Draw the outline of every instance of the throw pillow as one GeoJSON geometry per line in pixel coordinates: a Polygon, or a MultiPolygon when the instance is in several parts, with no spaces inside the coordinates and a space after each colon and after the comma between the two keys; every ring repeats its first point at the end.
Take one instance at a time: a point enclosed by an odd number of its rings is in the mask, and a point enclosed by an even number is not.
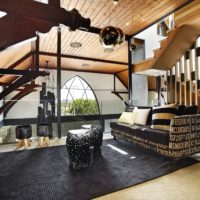
{"type": "Polygon", "coordinates": [[[118,120],[118,122],[122,123],[133,124],[134,124],[136,115],[136,113],[132,112],[123,112],[118,120]]]}
{"type": "Polygon", "coordinates": [[[151,109],[139,109],[136,107],[135,107],[133,112],[137,114],[136,115],[135,123],[139,125],[146,125],[148,116],[151,109]]]}
{"type": "Polygon", "coordinates": [[[197,114],[198,110],[198,106],[197,105],[187,106],[183,105],[179,105],[178,108],[178,115],[190,115],[197,114]]]}
{"type": "Polygon", "coordinates": [[[156,129],[168,131],[170,131],[170,123],[172,118],[176,116],[177,111],[176,106],[178,105],[174,104],[169,104],[171,105],[167,105],[158,107],[153,107],[152,114],[152,123],[151,128],[156,129]]]}

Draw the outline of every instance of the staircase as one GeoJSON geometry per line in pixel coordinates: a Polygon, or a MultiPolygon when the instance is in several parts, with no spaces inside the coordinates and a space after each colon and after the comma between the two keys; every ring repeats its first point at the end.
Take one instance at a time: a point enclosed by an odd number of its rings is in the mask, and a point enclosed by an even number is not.
{"type": "MultiPolygon", "coordinates": [[[[155,50],[154,51],[154,57],[150,58],[138,63],[134,64],[132,68],[132,72],[135,73],[141,74],[146,73],[151,70],[170,70],[177,62],[186,52],[194,43],[197,39],[199,34],[198,35],[198,31],[189,25],[184,25],[173,29],[169,31],[166,38],[160,41],[160,48],[155,50]]],[[[127,86],[128,86],[128,70],[125,71],[121,72],[120,71],[117,75],[118,78],[127,86]]]]}

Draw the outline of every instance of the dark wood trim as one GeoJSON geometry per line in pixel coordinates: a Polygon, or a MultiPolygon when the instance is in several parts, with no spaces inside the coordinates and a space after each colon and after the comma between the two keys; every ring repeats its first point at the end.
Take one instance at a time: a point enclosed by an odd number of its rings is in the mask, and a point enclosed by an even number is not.
{"type": "MultiPolygon", "coordinates": [[[[31,55],[34,53],[30,52],[28,53],[24,56],[18,60],[8,67],[5,69],[13,69],[19,65],[21,63],[31,56],[31,55]]],[[[0,79],[2,76],[3,75],[0,75],[0,79]]]]}
{"type": "Polygon", "coordinates": [[[161,104],[161,76],[157,76],[159,77],[156,77],[156,81],[157,85],[156,83],[157,88],[158,98],[158,106],[162,105],[161,104]]]}
{"type": "Polygon", "coordinates": [[[38,71],[39,71],[39,61],[40,57],[39,59],[39,53],[40,39],[39,35],[37,33],[37,37],[35,43],[36,43],[35,46],[36,47],[35,54],[35,70],[38,71]]]}
{"type": "Polygon", "coordinates": [[[10,86],[11,84],[10,83],[6,83],[0,82],[0,86],[10,86]]]}
{"type": "Polygon", "coordinates": [[[128,94],[128,91],[112,91],[112,93],[115,92],[121,94],[128,94]]]}
{"type": "Polygon", "coordinates": [[[177,11],[186,6],[194,1],[195,0],[189,0],[180,6],[174,9],[158,19],[148,25],[142,29],[138,31],[133,34],[132,33],[132,37],[133,37],[138,34],[150,27],[155,24],[159,22],[163,19],[170,15],[171,14],[172,14],[177,11]]]}
{"type": "Polygon", "coordinates": [[[200,47],[197,47],[196,51],[197,57],[200,57],[200,47]]]}
{"type": "Polygon", "coordinates": [[[114,83],[113,82],[114,86],[113,84],[114,92],[116,91],[116,75],[114,73],[114,81],[113,79],[114,83]]]}
{"type": "MultiPolygon", "coordinates": [[[[63,68],[60,70],[65,71],[79,72],[88,73],[103,74],[112,75],[115,73],[111,72],[101,72],[88,70],[84,70],[72,69],[63,68]]],[[[49,67],[50,70],[58,70],[55,68],[49,67]]],[[[45,69],[45,67],[41,67],[40,65],[40,69],[45,69]]]]}
{"type": "Polygon", "coordinates": [[[53,6],[60,7],[60,0],[48,0],[48,4],[53,6]]]}
{"type": "Polygon", "coordinates": [[[114,94],[124,102],[127,107],[128,105],[129,104],[125,101],[124,100],[118,92],[111,91],[113,92],[110,92],[114,94]]]}
{"type": "Polygon", "coordinates": [[[123,85],[124,87],[128,89],[128,88],[123,81],[119,78],[118,74],[115,74],[118,79],[123,85]]]}
{"type": "Polygon", "coordinates": [[[132,105],[132,51],[130,51],[131,41],[131,39],[129,39],[128,44],[128,84],[129,98],[130,105],[132,105]]]}
{"type": "Polygon", "coordinates": [[[26,76],[22,76],[24,77],[21,77],[18,79],[12,84],[3,90],[0,94],[0,100],[1,100],[9,94],[17,89],[22,86],[31,81],[31,78],[26,76]]]}
{"type": "Polygon", "coordinates": [[[58,138],[61,138],[62,134],[61,133],[61,28],[59,27],[57,31],[57,128],[58,138]]]}
{"type": "MultiPolygon", "coordinates": [[[[62,116],[61,118],[61,122],[63,123],[68,122],[85,121],[99,120],[101,119],[105,120],[112,119],[116,119],[120,117],[121,113],[116,113],[118,114],[112,114],[94,115],[86,115],[68,116],[62,116]]],[[[4,125],[14,125],[31,124],[37,124],[37,118],[21,118],[19,119],[4,119],[4,125]]],[[[54,123],[58,122],[57,121],[57,117],[56,117],[53,122],[54,123]]]]}
{"type": "MultiPolygon", "coordinates": [[[[116,61],[108,60],[101,59],[86,57],[78,56],[63,54],[61,54],[61,57],[64,58],[69,58],[83,60],[87,60],[96,62],[100,62],[114,64],[125,65],[127,66],[128,64],[129,63],[116,61]]],[[[51,56],[57,57],[57,53],[53,53],[40,51],[39,53],[40,55],[51,56]]]]}
{"type": "Polygon", "coordinates": [[[7,75],[22,76],[47,76],[50,74],[44,71],[39,71],[23,70],[7,69],[0,69],[0,74],[3,75],[7,75]]]}

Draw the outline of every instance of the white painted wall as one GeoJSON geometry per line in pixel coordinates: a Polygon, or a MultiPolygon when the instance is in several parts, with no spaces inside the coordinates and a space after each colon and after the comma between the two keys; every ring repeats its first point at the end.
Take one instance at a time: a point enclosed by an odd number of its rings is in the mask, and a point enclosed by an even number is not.
{"type": "Polygon", "coordinates": [[[160,48],[160,44],[159,41],[165,38],[165,37],[157,35],[157,26],[156,24],[147,29],[135,36],[137,38],[146,40],[145,41],[145,59],[150,58],[154,56],[153,50],[158,49],[156,48],[160,48]]]}
{"type": "Polygon", "coordinates": [[[133,74],[132,77],[132,83],[133,81],[132,88],[132,92],[133,96],[132,94],[133,105],[138,106],[147,106],[148,104],[148,83],[147,76],[143,75],[141,75],[133,74]]]}
{"type": "MultiPolygon", "coordinates": [[[[123,103],[122,102],[118,97],[111,93],[112,90],[113,92],[113,75],[102,74],[92,73],[86,73],[76,72],[62,71],[62,85],[64,85],[68,80],[77,75],[81,77],[91,86],[95,93],[97,97],[100,107],[101,113],[104,114],[110,114],[121,113],[124,109],[123,103]]],[[[8,113],[6,117],[6,119],[24,118],[36,118],[39,104],[39,92],[35,92],[28,95],[15,104],[12,108],[8,113]]],[[[117,80],[116,83],[116,89],[119,90],[126,90],[122,83],[121,82],[117,80]]],[[[53,71],[54,76],[55,80],[54,90],[56,95],[56,71],[53,71]]],[[[37,81],[38,83],[42,80],[38,79],[37,81]]],[[[10,98],[9,96],[8,99],[10,98]]],[[[126,100],[129,98],[125,99],[126,100]]]]}

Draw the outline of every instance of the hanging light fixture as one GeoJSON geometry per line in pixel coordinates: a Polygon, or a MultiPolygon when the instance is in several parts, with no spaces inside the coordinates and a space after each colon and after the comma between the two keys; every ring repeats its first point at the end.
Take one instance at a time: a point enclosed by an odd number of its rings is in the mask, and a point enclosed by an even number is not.
{"type": "Polygon", "coordinates": [[[113,0],[113,4],[116,5],[118,4],[118,0],[113,0]]]}
{"type": "MultiPolygon", "coordinates": [[[[121,44],[122,44],[125,39],[125,36],[123,32],[120,28],[112,26],[109,25],[103,28],[100,33],[99,38],[100,41],[104,48],[104,52],[106,53],[110,53],[113,52],[114,48],[115,47],[121,44]]],[[[111,19],[110,11],[110,7],[109,10],[109,24],[110,24],[110,17],[111,19]]],[[[113,3],[116,4],[118,3],[118,0],[113,0],[113,3]]]]}
{"type": "Polygon", "coordinates": [[[104,47],[105,48],[111,49],[122,43],[123,43],[123,42],[125,38],[123,31],[119,28],[111,26],[106,26],[108,27],[103,28],[100,33],[100,41],[104,47]]]}

